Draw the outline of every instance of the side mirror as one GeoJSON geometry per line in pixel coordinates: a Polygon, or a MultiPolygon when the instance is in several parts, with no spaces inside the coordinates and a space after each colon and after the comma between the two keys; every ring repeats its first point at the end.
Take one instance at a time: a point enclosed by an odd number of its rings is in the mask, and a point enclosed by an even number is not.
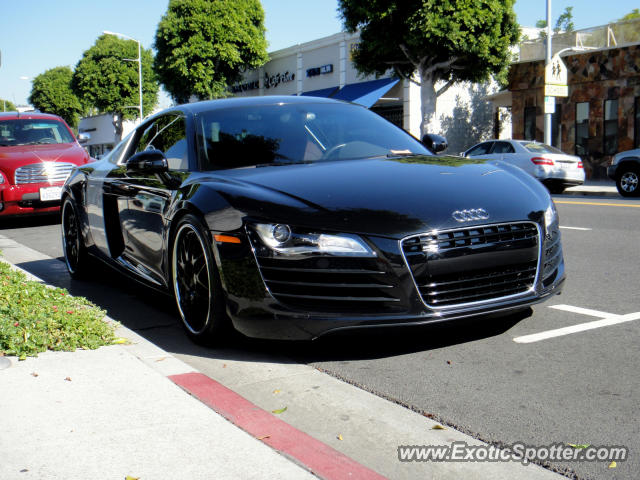
{"type": "Polygon", "coordinates": [[[78,142],[81,144],[88,142],[91,138],[90,134],[86,133],[79,133],[77,137],[78,142]]]}
{"type": "Polygon", "coordinates": [[[422,144],[426,146],[430,150],[435,153],[441,152],[447,149],[448,143],[445,137],[435,134],[425,134],[422,138],[422,144]]]}
{"type": "Polygon", "coordinates": [[[159,174],[168,172],[168,163],[163,152],[158,150],[145,150],[134,155],[127,160],[126,165],[126,169],[127,173],[154,174],[159,174]]]}

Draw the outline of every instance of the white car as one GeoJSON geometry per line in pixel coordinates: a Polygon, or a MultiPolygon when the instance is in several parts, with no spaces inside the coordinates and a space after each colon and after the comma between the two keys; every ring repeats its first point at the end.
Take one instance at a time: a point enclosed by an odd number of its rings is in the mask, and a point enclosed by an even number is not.
{"type": "Polygon", "coordinates": [[[534,177],[541,181],[548,188],[551,193],[562,193],[566,187],[584,184],[585,175],[582,161],[580,157],[566,154],[554,147],[538,142],[527,140],[501,140],[487,140],[472,147],[463,153],[464,157],[500,160],[518,166],[534,177]]]}

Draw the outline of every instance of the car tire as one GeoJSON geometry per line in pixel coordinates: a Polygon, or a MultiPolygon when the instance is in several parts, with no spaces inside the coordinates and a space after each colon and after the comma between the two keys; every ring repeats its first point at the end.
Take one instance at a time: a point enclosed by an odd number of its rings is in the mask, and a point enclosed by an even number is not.
{"type": "Polygon", "coordinates": [[[62,242],[63,252],[66,266],[71,277],[77,279],[84,278],[89,270],[89,260],[86,248],[83,241],[78,212],[76,205],[73,199],[67,196],[63,201],[61,211],[61,220],[62,242]]]}
{"type": "Polygon", "coordinates": [[[616,183],[617,190],[622,196],[629,197],[635,197],[640,195],[640,168],[634,165],[625,165],[620,168],[617,176],[616,183]]]}
{"type": "Polygon", "coordinates": [[[199,219],[193,215],[189,214],[180,219],[176,227],[171,254],[171,282],[177,307],[184,327],[189,337],[196,343],[207,345],[217,344],[229,333],[230,322],[225,311],[225,304],[219,274],[215,263],[208,232],[199,219]]]}
{"type": "Polygon", "coordinates": [[[559,184],[549,185],[548,189],[551,194],[561,194],[565,191],[566,187],[563,185],[559,184]]]}
{"type": "Polygon", "coordinates": [[[562,194],[566,188],[566,186],[560,182],[551,180],[552,181],[543,181],[543,183],[547,189],[551,194],[562,194]]]}

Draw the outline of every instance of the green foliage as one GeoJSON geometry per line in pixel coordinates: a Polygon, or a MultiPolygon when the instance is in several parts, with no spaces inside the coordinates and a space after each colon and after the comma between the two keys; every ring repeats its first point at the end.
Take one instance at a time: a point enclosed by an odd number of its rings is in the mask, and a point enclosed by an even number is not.
{"type": "Polygon", "coordinates": [[[554,33],[559,33],[559,31],[570,32],[574,31],[573,14],[572,13],[573,7],[569,5],[558,18],[555,25],[554,29],[554,33]]]}
{"type": "Polygon", "coordinates": [[[92,349],[115,343],[114,326],[103,321],[105,312],[82,297],[71,297],[64,289],[50,288],[38,282],[27,280],[23,273],[12,270],[8,264],[0,261],[0,354],[17,356],[21,359],[49,350],[73,351],[79,348],[92,349]]]}
{"type": "Polygon", "coordinates": [[[509,62],[509,47],[517,41],[520,32],[513,9],[514,0],[399,0],[395,1],[339,0],[339,9],[347,31],[361,30],[361,41],[353,54],[354,64],[364,74],[384,75],[391,67],[399,77],[408,78],[417,70],[422,74],[429,73],[433,80],[482,81],[506,68],[509,62]]]}
{"type": "Polygon", "coordinates": [[[622,21],[635,19],[640,18],[640,9],[636,8],[630,12],[622,17],[620,20],[622,21]]]}
{"type": "MultiPolygon", "coordinates": [[[[138,59],[138,45],[136,41],[120,39],[114,35],[105,34],[99,37],[93,46],[83,53],[83,57],[76,66],[72,84],[75,92],[85,105],[96,108],[100,113],[115,113],[126,119],[135,119],[138,115],[138,109],[124,107],[139,106],[138,62],[124,59],[138,59]]],[[[143,48],[141,52],[142,60],[143,106],[144,112],[151,112],[157,103],[158,83],[152,67],[153,57],[151,51],[143,48]]]]}
{"type": "MultiPolygon", "coordinates": [[[[555,26],[553,30],[554,34],[560,33],[561,31],[566,32],[570,32],[574,31],[575,27],[573,21],[572,6],[567,6],[561,15],[557,18],[555,26]]],[[[538,20],[535,25],[537,28],[541,28],[546,29],[547,25],[547,20],[538,20]]],[[[546,31],[541,31],[539,34],[539,38],[546,38],[546,31]]]]}
{"type": "Polygon", "coordinates": [[[34,78],[29,101],[35,108],[43,112],[58,115],[64,119],[70,126],[74,127],[77,125],[79,116],[83,113],[83,108],[80,101],[73,91],[71,85],[73,74],[72,70],[66,66],[60,66],[48,70],[34,78]]]}
{"type": "Polygon", "coordinates": [[[227,96],[228,86],[239,79],[241,70],[261,67],[267,60],[264,20],[264,13],[259,0],[170,0],[168,9],[158,25],[155,41],[156,55],[154,66],[160,81],[176,102],[184,103],[193,95],[201,99],[209,99],[227,96]]]}
{"type": "Polygon", "coordinates": [[[11,101],[3,99],[0,98],[0,111],[7,111],[5,112],[13,111],[17,111],[16,107],[15,106],[11,101]]]}

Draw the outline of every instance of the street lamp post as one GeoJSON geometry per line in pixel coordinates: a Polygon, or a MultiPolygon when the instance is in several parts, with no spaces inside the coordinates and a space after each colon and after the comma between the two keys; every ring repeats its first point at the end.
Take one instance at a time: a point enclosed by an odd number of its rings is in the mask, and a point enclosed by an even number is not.
{"type": "Polygon", "coordinates": [[[142,123],[143,115],[143,109],[142,86],[142,79],[141,56],[141,45],[140,41],[129,36],[119,33],[108,31],[103,31],[103,34],[112,35],[119,37],[125,38],[137,42],[138,50],[138,59],[122,59],[128,61],[133,61],[138,62],[138,72],[139,94],[139,106],[137,107],[139,111],[140,120],[142,123]]]}
{"type": "MultiPolygon", "coordinates": [[[[545,67],[547,67],[551,62],[552,56],[552,52],[551,9],[551,0],[547,0],[547,7],[546,16],[547,26],[546,44],[545,67]]],[[[544,143],[550,145],[552,142],[551,136],[552,126],[552,113],[544,113],[544,143]]]]}

